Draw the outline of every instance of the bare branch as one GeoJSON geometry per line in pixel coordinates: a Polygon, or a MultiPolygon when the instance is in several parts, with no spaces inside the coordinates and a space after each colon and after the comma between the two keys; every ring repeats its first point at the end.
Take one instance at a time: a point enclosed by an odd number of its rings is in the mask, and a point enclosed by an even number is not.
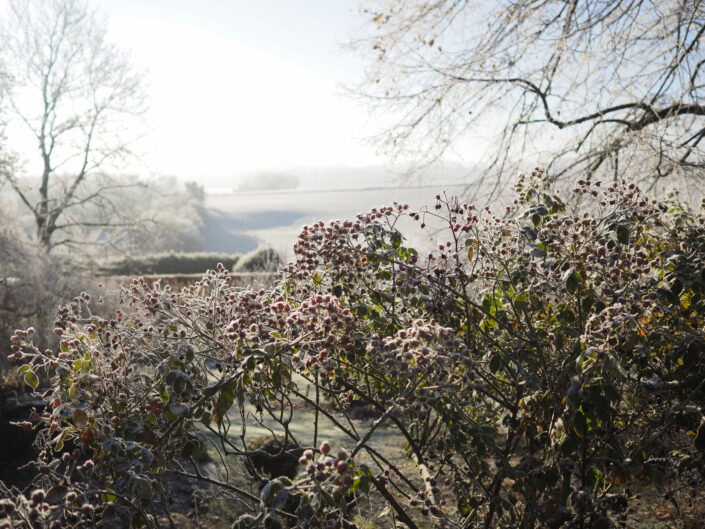
{"type": "MultiPolygon", "coordinates": [[[[91,189],[92,184],[109,168],[111,163],[124,157],[132,140],[121,136],[129,120],[141,115],[145,107],[144,84],[141,77],[136,73],[127,55],[106,41],[106,26],[83,0],[12,0],[0,32],[4,44],[0,58],[9,69],[10,89],[8,115],[26,128],[35,136],[42,169],[35,199],[28,193],[21,194],[17,175],[13,179],[13,189],[34,214],[38,240],[49,251],[54,245],[52,238],[57,231],[69,227],[80,227],[83,221],[62,219],[67,215],[67,209],[87,205],[101,198],[103,191],[113,191],[114,187],[91,189]]],[[[87,229],[102,224],[89,221],[82,224],[87,229]]]]}
{"type": "Polygon", "coordinates": [[[369,59],[367,78],[354,92],[373,107],[403,117],[379,136],[386,151],[393,157],[408,157],[422,164],[442,158],[468,133],[494,137],[473,145],[475,150],[485,153],[486,174],[502,180],[522,167],[522,158],[532,165],[539,161],[565,176],[601,170],[602,161],[617,154],[623,171],[637,170],[640,178],[658,178],[668,166],[680,175],[696,174],[683,158],[702,153],[702,144],[686,146],[686,138],[693,137],[705,124],[704,85],[698,82],[704,61],[702,43],[705,32],[705,10],[700,0],[656,0],[575,2],[561,0],[490,2],[435,0],[431,2],[383,0],[361,2],[371,20],[365,35],[351,44],[369,59]]]}

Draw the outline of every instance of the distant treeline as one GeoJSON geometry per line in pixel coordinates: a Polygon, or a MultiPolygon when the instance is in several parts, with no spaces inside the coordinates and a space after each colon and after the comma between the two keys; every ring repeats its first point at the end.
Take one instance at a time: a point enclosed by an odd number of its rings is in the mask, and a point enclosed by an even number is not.
{"type": "Polygon", "coordinates": [[[178,252],[168,252],[116,258],[106,261],[100,265],[99,270],[100,275],[110,276],[115,275],[135,276],[144,275],[179,274],[196,274],[215,269],[218,263],[222,263],[225,268],[234,272],[249,272],[276,271],[282,263],[281,258],[277,252],[270,248],[263,248],[242,256],[234,254],[211,252],[182,253],[178,252]]]}

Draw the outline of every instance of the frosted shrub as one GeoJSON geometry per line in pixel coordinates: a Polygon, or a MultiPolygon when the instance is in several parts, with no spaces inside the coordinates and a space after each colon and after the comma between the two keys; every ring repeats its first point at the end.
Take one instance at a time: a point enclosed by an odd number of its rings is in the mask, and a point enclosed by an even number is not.
{"type": "Polygon", "coordinates": [[[581,208],[543,191],[540,171],[518,182],[516,201],[498,216],[440,194],[434,206],[416,212],[401,204],[376,209],[353,219],[305,226],[276,287],[258,291],[235,289],[224,266],[208,272],[198,284],[178,292],[137,279],[124,292],[125,305],[109,319],[93,317],[88,296],[79,296],[59,311],[54,330],[61,340],[58,350],[38,350],[27,332],[15,333],[13,358],[28,385],[38,389],[40,373],[50,381],[41,391],[48,407],[19,426],[39,430],[36,488],[54,499],[38,501],[6,490],[5,517],[18,527],[157,526],[174,479],[194,479],[237,506],[235,527],[357,527],[372,505],[386,504],[375,516],[393,518],[408,527],[612,527],[631,501],[626,489],[636,483],[673,489],[702,481],[705,432],[702,409],[704,390],[705,217],[671,204],[656,204],[632,185],[580,181],[574,190],[581,208]],[[395,221],[408,216],[422,229],[431,216],[444,222],[445,241],[424,256],[406,246],[395,221]],[[252,460],[293,456],[294,477],[262,475],[252,460]],[[277,443],[256,450],[248,424],[276,425],[277,443]],[[355,401],[375,409],[376,418],[361,426],[342,414],[355,401]],[[374,433],[381,428],[394,431],[400,440],[398,456],[390,459],[374,433]],[[310,438],[298,439],[291,426],[304,411],[316,414],[310,438]],[[201,473],[196,460],[206,449],[222,469],[217,478],[201,473]],[[241,462],[251,486],[244,489],[224,465],[227,457],[241,462]],[[323,440],[346,439],[333,446],[323,440]]]}

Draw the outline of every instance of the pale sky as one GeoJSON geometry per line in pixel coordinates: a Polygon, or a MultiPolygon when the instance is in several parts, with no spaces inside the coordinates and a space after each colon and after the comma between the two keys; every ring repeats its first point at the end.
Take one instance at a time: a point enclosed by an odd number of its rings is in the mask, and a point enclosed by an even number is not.
{"type": "MultiPolygon", "coordinates": [[[[138,163],[124,170],[134,174],[175,176],[216,187],[233,185],[234,177],[266,171],[306,173],[309,168],[354,168],[374,166],[388,172],[389,160],[364,140],[382,131],[392,116],[372,117],[361,103],[345,95],[345,88],[359,84],[364,78],[364,60],[344,46],[365,23],[355,0],[86,0],[108,19],[108,40],[129,51],[136,68],[146,74],[150,107],[139,140],[132,148],[141,154],[138,163]]],[[[21,154],[26,174],[35,174],[40,170],[34,139],[25,132],[12,129],[11,146],[21,154]]],[[[471,159],[454,158],[453,162],[472,163],[471,159]]],[[[0,12],[5,10],[6,0],[0,0],[0,12]]]]}
{"type": "MultiPolygon", "coordinates": [[[[145,120],[144,137],[135,145],[142,156],[135,171],[143,174],[170,175],[214,185],[230,185],[233,175],[268,170],[285,170],[295,167],[355,167],[386,164],[386,159],[360,140],[379,131],[381,124],[370,117],[361,105],[343,94],[343,87],[360,82],[364,73],[363,63],[354,53],[341,49],[362,22],[355,0],[87,0],[108,19],[108,40],[130,51],[136,68],[144,71],[148,81],[150,108],[145,120]]],[[[24,170],[31,174],[38,169],[34,139],[10,128],[25,162],[24,170]]],[[[4,11],[6,0],[0,0],[0,11],[4,11]]]]}
{"type": "Polygon", "coordinates": [[[355,0],[201,0],[93,0],[109,16],[109,35],[112,41],[131,50],[135,64],[147,71],[150,84],[149,136],[142,142],[149,164],[158,172],[184,177],[223,176],[260,169],[283,169],[293,166],[367,165],[385,162],[370,147],[362,146],[359,140],[375,131],[375,124],[359,104],[342,95],[342,83],[357,83],[363,76],[363,67],[357,57],[340,49],[360,22],[355,0]]]}

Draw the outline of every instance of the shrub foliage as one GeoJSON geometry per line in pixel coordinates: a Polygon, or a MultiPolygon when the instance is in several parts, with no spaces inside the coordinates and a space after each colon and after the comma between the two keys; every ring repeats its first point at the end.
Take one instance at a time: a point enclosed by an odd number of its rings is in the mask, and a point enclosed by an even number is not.
{"type": "Polygon", "coordinates": [[[55,330],[62,340],[58,351],[40,351],[26,332],[15,333],[13,354],[28,385],[37,387],[40,372],[48,375],[47,410],[20,425],[40,430],[35,494],[7,490],[3,505],[14,526],[153,526],[168,506],[165,499],[175,478],[188,476],[238,505],[237,527],[356,527],[370,496],[379,513],[409,527],[612,527],[630,500],[628,487],[677,487],[703,480],[705,439],[702,408],[705,386],[703,327],[705,308],[705,217],[672,204],[655,203],[630,184],[578,183],[571,201],[543,191],[541,171],[519,181],[516,200],[500,217],[439,194],[435,207],[412,212],[404,204],[377,209],[353,219],[305,227],[276,288],[256,291],[233,289],[224,266],[207,273],[199,284],[179,292],[137,280],[125,291],[126,303],[110,320],[92,317],[87,296],[77,297],[59,312],[55,330]],[[273,429],[281,456],[297,456],[293,477],[262,477],[252,463],[255,451],[249,425],[259,422],[273,429]],[[443,224],[442,242],[425,256],[406,246],[396,223],[401,217],[410,217],[419,226],[443,224]],[[311,439],[298,439],[292,429],[303,404],[316,412],[311,439]],[[380,428],[397,432],[403,457],[389,459],[374,433],[380,428]],[[222,471],[215,476],[200,473],[195,459],[204,450],[220,452],[222,471]],[[377,419],[361,425],[339,412],[358,401],[376,409],[377,419]],[[243,486],[224,465],[241,460],[252,486],[243,486]],[[348,440],[335,447],[320,441],[333,433],[348,440]],[[318,431],[324,415],[327,431],[318,431]]]}

